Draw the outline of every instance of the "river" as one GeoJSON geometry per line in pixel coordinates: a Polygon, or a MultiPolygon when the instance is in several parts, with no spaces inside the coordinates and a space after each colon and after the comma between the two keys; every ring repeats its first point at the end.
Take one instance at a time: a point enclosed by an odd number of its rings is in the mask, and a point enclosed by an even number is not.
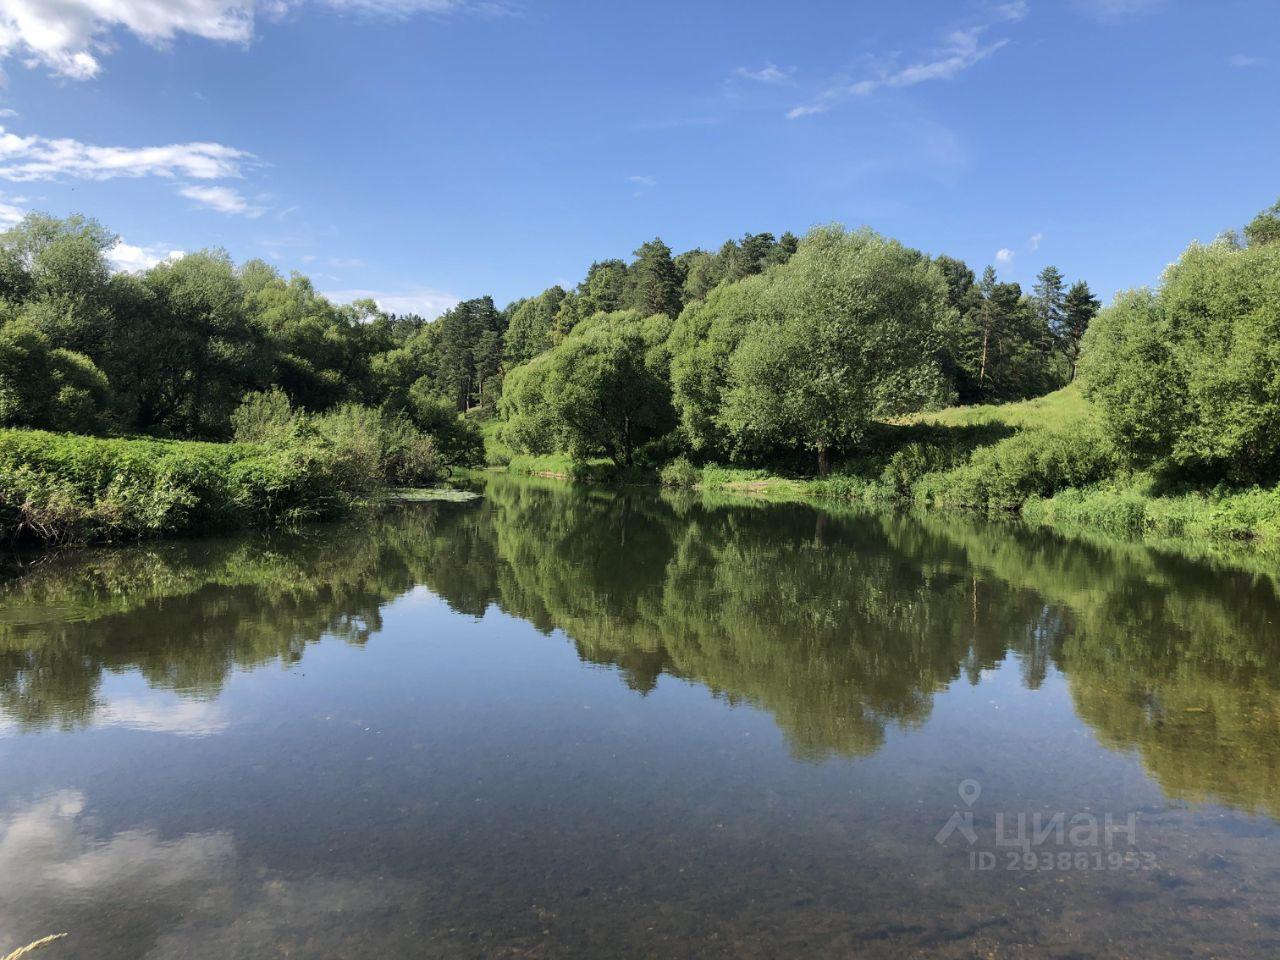
{"type": "Polygon", "coordinates": [[[1280,606],[1276,579],[1261,562],[1200,559],[1137,545],[1071,540],[1018,525],[599,490],[494,474],[477,501],[409,504],[380,516],[288,534],[94,549],[47,559],[0,583],[0,954],[51,932],[70,935],[36,956],[57,958],[718,957],[1274,957],[1280,950],[1280,606]]]}

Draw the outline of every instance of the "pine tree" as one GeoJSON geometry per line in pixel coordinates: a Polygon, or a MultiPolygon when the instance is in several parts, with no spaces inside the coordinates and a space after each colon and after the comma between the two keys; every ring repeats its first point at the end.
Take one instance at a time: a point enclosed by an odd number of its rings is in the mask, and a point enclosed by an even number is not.
{"type": "Polygon", "coordinates": [[[1065,282],[1061,272],[1052,264],[1042,269],[1037,278],[1037,282],[1034,287],[1034,301],[1037,313],[1043,325],[1049,333],[1055,337],[1060,337],[1064,320],[1065,282]]]}
{"type": "Polygon", "coordinates": [[[1100,308],[1101,302],[1091,291],[1087,283],[1081,280],[1072,285],[1064,300],[1064,320],[1059,340],[1064,354],[1068,361],[1070,370],[1069,379],[1074,382],[1076,373],[1082,339],[1088,327],[1100,308]]]}
{"type": "Polygon", "coordinates": [[[630,290],[628,305],[638,310],[645,316],[664,314],[674,318],[680,311],[682,303],[681,295],[683,280],[672,256],[670,248],[658,237],[635,250],[635,261],[627,268],[630,290]]]}

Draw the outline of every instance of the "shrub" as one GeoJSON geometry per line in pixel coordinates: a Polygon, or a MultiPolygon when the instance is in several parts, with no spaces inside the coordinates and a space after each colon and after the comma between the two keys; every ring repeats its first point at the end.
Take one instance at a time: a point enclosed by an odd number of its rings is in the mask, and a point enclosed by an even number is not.
{"type": "Polygon", "coordinates": [[[288,442],[296,439],[302,425],[302,416],[294,410],[288,396],[278,386],[266,391],[256,391],[246,394],[231,416],[231,424],[235,441],[245,443],[288,442]]]}
{"type": "Polygon", "coordinates": [[[414,485],[430,482],[443,474],[445,466],[432,438],[418,430],[402,415],[392,414],[354,404],[344,404],[314,419],[314,427],[320,441],[334,455],[344,488],[368,493],[386,485],[414,485]]]}
{"type": "Polygon", "coordinates": [[[677,457],[662,468],[659,475],[660,482],[663,486],[670,487],[691,488],[697,486],[701,479],[701,471],[696,467],[685,457],[677,457]]]}
{"type": "Polygon", "coordinates": [[[1046,497],[1066,488],[1083,486],[1100,480],[1115,469],[1115,455],[1111,444],[1094,429],[1081,429],[1070,432],[1048,430],[1022,432],[993,445],[976,450],[965,465],[944,473],[928,475],[916,484],[916,497],[929,503],[1017,510],[1031,497],[1046,497]]]}
{"type": "Polygon", "coordinates": [[[275,447],[255,444],[221,444],[143,439],[106,439],[32,431],[0,430],[0,532],[6,539],[71,540],[109,540],[222,530],[254,524],[286,523],[332,516],[342,512],[362,491],[348,486],[332,452],[314,444],[275,447]]]}
{"type": "Polygon", "coordinates": [[[408,415],[414,426],[433,437],[439,454],[447,463],[461,467],[479,467],[485,463],[485,438],[477,425],[458,413],[453,404],[440,398],[432,396],[415,385],[410,394],[408,415]]]}

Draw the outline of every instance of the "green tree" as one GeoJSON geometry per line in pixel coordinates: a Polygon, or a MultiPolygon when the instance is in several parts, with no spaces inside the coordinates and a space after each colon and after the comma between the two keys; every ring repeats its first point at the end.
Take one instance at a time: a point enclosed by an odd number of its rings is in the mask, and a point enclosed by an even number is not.
{"type": "Polygon", "coordinates": [[[448,311],[431,326],[438,350],[438,368],[435,375],[437,391],[452,400],[459,411],[466,411],[484,402],[486,382],[493,389],[496,385],[492,382],[499,372],[501,363],[501,338],[504,331],[504,317],[494,306],[491,296],[464,301],[448,311]]]}
{"type": "Polygon", "coordinates": [[[87,356],[53,346],[48,337],[26,319],[20,319],[0,325],[0,425],[83,433],[98,432],[107,426],[111,400],[108,380],[87,356]]]}
{"type": "Polygon", "coordinates": [[[598,315],[583,323],[553,349],[511,372],[504,388],[501,405],[509,441],[530,453],[561,448],[579,460],[601,455],[609,456],[618,466],[633,465],[637,448],[669,431],[675,423],[665,376],[666,355],[662,348],[670,327],[669,319],[653,323],[632,311],[598,315]]]}
{"type": "Polygon", "coordinates": [[[680,311],[682,302],[681,293],[684,279],[680,274],[669,247],[658,237],[635,250],[635,261],[626,269],[629,286],[626,304],[645,316],[661,314],[674,318],[680,311]]]}
{"type": "Polygon", "coordinates": [[[1249,222],[1244,228],[1245,238],[1249,246],[1256,246],[1280,242],[1280,200],[1270,207],[1262,211],[1249,222]]]}
{"type": "Polygon", "coordinates": [[[713,289],[705,300],[690,303],[675,321],[668,344],[671,357],[670,372],[674,403],[685,440],[696,453],[714,456],[727,456],[733,453],[733,443],[718,421],[727,382],[730,357],[756,321],[765,315],[764,295],[769,278],[756,276],[738,282],[721,284],[713,289]]]}
{"type": "Polygon", "coordinates": [[[1272,482],[1280,477],[1280,266],[1280,244],[1260,244],[1241,249],[1217,244],[1192,246],[1165,274],[1158,290],[1128,293],[1098,315],[1085,335],[1080,374],[1087,393],[1102,410],[1105,424],[1137,460],[1165,463],[1205,477],[1240,482],[1272,482]]]}
{"type": "Polygon", "coordinates": [[[505,340],[505,352],[507,361],[514,364],[523,362],[551,347],[558,312],[567,295],[566,291],[557,284],[535,297],[526,298],[515,302],[507,310],[507,328],[505,340]]]}
{"type": "Polygon", "coordinates": [[[1072,285],[1065,296],[1063,307],[1063,320],[1057,332],[1058,343],[1069,364],[1069,381],[1075,381],[1083,336],[1100,308],[1102,302],[1094,295],[1085,281],[1079,280],[1072,285]]]}
{"type": "Polygon", "coordinates": [[[1033,297],[1035,310],[1041,325],[1055,336],[1060,338],[1065,317],[1066,284],[1061,272],[1054,265],[1048,265],[1038,274],[1033,297]]]}
{"type": "Polygon", "coordinates": [[[947,315],[946,283],[937,267],[921,254],[867,231],[849,234],[836,226],[811,231],[791,261],[767,275],[761,314],[729,359],[727,383],[717,421],[745,449],[775,449],[800,446],[816,452],[819,474],[829,472],[831,451],[857,445],[873,417],[894,415],[943,402],[949,393],[935,356],[938,328],[947,315]]]}
{"type": "MultiPolygon", "coordinates": [[[[202,251],[156,267],[144,277],[159,326],[168,327],[163,349],[174,352],[164,360],[173,364],[163,372],[173,379],[164,386],[170,402],[160,422],[149,424],[193,437],[222,437],[229,434],[231,414],[246,391],[261,388],[270,383],[271,351],[266,332],[249,312],[241,279],[225,251],[202,251]]],[[[158,349],[158,344],[141,344],[141,349],[158,349]]]]}

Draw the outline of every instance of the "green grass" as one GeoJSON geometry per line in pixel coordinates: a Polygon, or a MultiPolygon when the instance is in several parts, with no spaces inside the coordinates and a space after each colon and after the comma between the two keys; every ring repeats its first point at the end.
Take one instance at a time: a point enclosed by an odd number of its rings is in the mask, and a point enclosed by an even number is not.
{"type": "Polygon", "coordinates": [[[998,426],[1015,430],[1061,429],[1094,422],[1096,415],[1077,386],[1072,385],[1039,398],[999,405],[981,405],[949,408],[939,411],[915,414],[895,421],[902,425],[929,424],[950,427],[969,427],[998,426]]]}

